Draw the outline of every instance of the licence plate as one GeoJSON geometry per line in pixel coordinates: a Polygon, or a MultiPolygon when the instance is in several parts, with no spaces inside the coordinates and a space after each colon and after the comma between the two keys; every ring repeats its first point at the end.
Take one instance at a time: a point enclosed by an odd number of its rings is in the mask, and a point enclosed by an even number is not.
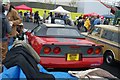
{"type": "Polygon", "coordinates": [[[81,55],[79,54],[67,54],[67,61],[77,61],[81,60],[81,55]]]}

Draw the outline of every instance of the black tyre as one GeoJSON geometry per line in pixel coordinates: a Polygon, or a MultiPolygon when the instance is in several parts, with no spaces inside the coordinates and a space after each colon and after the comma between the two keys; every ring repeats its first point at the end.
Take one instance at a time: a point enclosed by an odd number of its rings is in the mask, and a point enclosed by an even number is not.
{"type": "Polygon", "coordinates": [[[112,52],[106,52],[104,55],[104,61],[109,65],[113,65],[115,61],[114,57],[112,52]]]}

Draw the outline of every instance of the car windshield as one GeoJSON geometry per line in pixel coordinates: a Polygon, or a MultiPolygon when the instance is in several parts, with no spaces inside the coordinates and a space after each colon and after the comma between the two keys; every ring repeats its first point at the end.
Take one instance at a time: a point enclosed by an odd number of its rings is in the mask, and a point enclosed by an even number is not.
{"type": "Polygon", "coordinates": [[[35,31],[35,35],[38,36],[46,36],[59,37],[73,37],[84,38],[76,29],[72,28],[58,28],[54,27],[56,28],[51,27],[53,28],[50,27],[48,28],[43,28],[45,29],[39,28],[39,31],[38,29],[36,33],[35,31]]]}

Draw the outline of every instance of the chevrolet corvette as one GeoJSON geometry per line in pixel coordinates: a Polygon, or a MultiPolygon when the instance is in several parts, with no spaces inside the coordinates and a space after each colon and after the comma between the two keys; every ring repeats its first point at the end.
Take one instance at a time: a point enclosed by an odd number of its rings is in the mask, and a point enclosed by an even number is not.
{"type": "Polygon", "coordinates": [[[47,24],[43,23],[33,29],[34,30],[28,31],[26,33],[28,42],[39,55],[40,57],[40,64],[45,67],[48,68],[87,68],[96,67],[100,66],[103,62],[102,48],[103,46],[99,44],[96,44],[84,38],[77,29],[77,28],[70,26],[66,25],[54,24],[47,24]]]}

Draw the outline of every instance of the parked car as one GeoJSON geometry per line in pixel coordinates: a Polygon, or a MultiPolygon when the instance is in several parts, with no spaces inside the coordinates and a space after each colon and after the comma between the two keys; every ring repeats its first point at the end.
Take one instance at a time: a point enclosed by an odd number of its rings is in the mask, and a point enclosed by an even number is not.
{"type": "Polygon", "coordinates": [[[100,66],[103,62],[102,49],[102,45],[99,45],[87,40],[81,35],[77,29],[77,28],[66,25],[54,24],[46,24],[44,23],[36,27],[30,32],[26,32],[26,33],[28,40],[29,43],[35,50],[40,56],[40,64],[47,68],[85,68],[96,67],[100,66]]]}
{"type": "Polygon", "coordinates": [[[92,30],[88,33],[80,33],[84,35],[89,39],[98,44],[102,44],[104,46],[103,49],[104,56],[104,60],[106,63],[111,65],[114,64],[115,61],[120,61],[120,28],[119,30],[120,27],[117,27],[109,25],[96,25],[93,30],[92,30]]]}

